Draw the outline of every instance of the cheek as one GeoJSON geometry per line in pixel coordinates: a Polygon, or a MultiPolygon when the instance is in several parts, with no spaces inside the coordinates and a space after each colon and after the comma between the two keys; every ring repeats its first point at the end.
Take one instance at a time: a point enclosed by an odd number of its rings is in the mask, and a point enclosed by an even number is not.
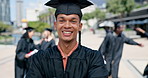
{"type": "Polygon", "coordinates": [[[31,36],[34,34],[30,33],[30,37],[31,36]]]}
{"type": "Polygon", "coordinates": [[[34,34],[34,32],[32,32],[31,35],[32,37],[34,34]]]}
{"type": "Polygon", "coordinates": [[[79,34],[77,33],[82,30],[79,29],[79,27],[76,27],[74,31],[75,34],[79,34]]]}
{"type": "Polygon", "coordinates": [[[58,24],[55,26],[56,30],[60,30],[62,28],[63,24],[58,24]]]}

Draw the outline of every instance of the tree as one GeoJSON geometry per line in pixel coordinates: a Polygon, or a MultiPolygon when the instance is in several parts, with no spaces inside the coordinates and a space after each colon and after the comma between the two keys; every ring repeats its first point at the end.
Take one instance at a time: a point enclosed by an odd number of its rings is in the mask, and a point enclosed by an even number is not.
{"type": "Polygon", "coordinates": [[[90,13],[85,13],[82,18],[84,20],[86,20],[86,24],[89,28],[91,26],[88,24],[88,20],[93,18],[93,15],[90,13]]]}
{"type": "Polygon", "coordinates": [[[49,8],[47,12],[41,13],[38,17],[40,21],[44,22],[48,20],[48,23],[49,21],[51,26],[52,26],[54,22],[54,15],[55,9],[51,8],[49,8]]]}
{"type": "Polygon", "coordinates": [[[87,23],[88,27],[90,27],[88,23],[88,20],[91,19],[96,18],[102,20],[105,18],[105,12],[102,12],[100,9],[96,8],[96,10],[90,13],[85,13],[82,18],[84,20],[86,20],[86,25],[87,23]]]}
{"type": "Polygon", "coordinates": [[[125,14],[127,14],[131,12],[134,8],[135,4],[134,0],[108,0],[107,3],[107,10],[112,13],[116,14],[120,14],[120,17],[123,18],[125,14]]]}
{"type": "Polygon", "coordinates": [[[28,26],[31,27],[35,28],[35,31],[38,32],[42,33],[43,32],[45,28],[50,28],[51,26],[46,23],[44,23],[39,21],[35,21],[33,22],[28,22],[28,26]]]}
{"type": "Polygon", "coordinates": [[[2,22],[0,22],[0,33],[6,31],[11,31],[12,29],[12,27],[10,25],[6,24],[5,24],[2,22]]]}
{"type": "Polygon", "coordinates": [[[93,18],[96,18],[101,20],[105,19],[105,12],[101,11],[99,8],[95,8],[97,9],[91,13],[93,16],[93,18]]]}

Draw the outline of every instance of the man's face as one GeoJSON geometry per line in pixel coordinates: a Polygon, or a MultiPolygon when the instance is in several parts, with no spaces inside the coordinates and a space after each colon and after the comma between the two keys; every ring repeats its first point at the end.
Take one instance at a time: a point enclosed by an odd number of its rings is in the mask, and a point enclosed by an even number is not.
{"type": "Polygon", "coordinates": [[[69,41],[67,42],[72,41],[77,39],[77,35],[78,31],[81,31],[82,25],[82,23],[80,23],[80,19],[78,15],[74,14],[67,15],[63,14],[59,14],[57,17],[57,19],[55,23],[54,24],[55,27],[58,33],[59,39],[60,40],[65,41],[69,41]]]}
{"type": "Polygon", "coordinates": [[[43,37],[48,38],[48,37],[50,34],[50,32],[48,31],[44,31],[43,33],[43,37]]]}
{"type": "Polygon", "coordinates": [[[120,32],[124,31],[125,27],[123,24],[122,26],[118,27],[117,30],[119,32],[120,32]]]}

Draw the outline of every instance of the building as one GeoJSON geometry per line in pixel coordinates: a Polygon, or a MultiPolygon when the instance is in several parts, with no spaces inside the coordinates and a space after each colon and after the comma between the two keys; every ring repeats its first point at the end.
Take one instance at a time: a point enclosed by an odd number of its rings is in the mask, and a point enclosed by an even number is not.
{"type": "MultiPolygon", "coordinates": [[[[130,13],[125,15],[123,19],[122,17],[122,21],[127,27],[132,28],[136,27],[140,27],[146,31],[148,32],[148,7],[144,7],[142,8],[136,9],[134,10],[130,13]]],[[[119,15],[118,16],[114,16],[114,17],[107,18],[107,20],[110,20],[116,23],[117,24],[119,24],[121,21],[121,19],[119,15]]]]}
{"type": "Polygon", "coordinates": [[[26,8],[26,18],[28,21],[39,21],[39,15],[43,13],[45,9],[48,9],[45,7],[45,5],[43,5],[46,2],[46,0],[37,0],[36,3],[35,3],[36,5],[32,5],[29,8],[26,8]],[[37,5],[37,6],[36,6],[37,5]]]}
{"type": "Polygon", "coordinates": [[[135,2],[137,5],[138,3],[141,8],[135,9],[130,12],[131,13],[125,14],[123,18],[121,18],[121,16],[117,14],[113,15],[110,13],[108,13],[108,15],[106,19],[107,20],[111,20],[112,21],[117,25],[122,24],[120,23],[121,21],[123,25],[123,22],[127,27],[128,28],[133,29],[135,27],[139,27],[143,29],[148,32],[148,6],[145,6],[148,4],[148,0],[135,0],[135,2]]]}
{"type": "Polygon", "coordinates": [[[27,8],[26,11],[26,19],[29,21],[38,21],[39,10],[37,9],[27,8]]]}
{"type": "Polygon", "coordinates": [[[135,0],[136,3],[140,4],[144,4],[148,2],[148,0],[135,0]]]}
{"type": "Polygon", "coordinates": [[[6,24],[10,24],[11,20],[10,22],[10,0],[0,0],[0,21],[4,22],[6,24]]]}
{"type": "Polygon", "coordinates": [[[37,1],[35,6],[33,6],[30,8],[26,8],[26,14],[25,12],[26,18],[29,22],[30,21],[39,21],[39,16],[38,18],[39,15],[45,8],[43,4],[45,4],[41,1],[43,0],[39,1],[37,1]],[[39,6],[36,6],[37,5],[39,6]]]}
{"type": "Polygon", "coordinates": [[[16,24],[18,27],[22,25],[21,21],[23,18],[23,0],[16,0],[16,24]]]}

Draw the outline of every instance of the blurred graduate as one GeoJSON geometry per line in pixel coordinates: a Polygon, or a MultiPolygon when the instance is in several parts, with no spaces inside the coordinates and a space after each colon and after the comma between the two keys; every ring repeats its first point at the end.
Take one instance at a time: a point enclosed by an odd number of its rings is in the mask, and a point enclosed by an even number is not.
{"type": "Polygon", "coordinates": [[[52,29],[46,28],[45,29],[43,33],[43,38],[41,40],[40,44],[37,45],[37,48],[40,50],[47,50],[45,49],[50,48],[54,46],[55,46],[55,41],[54,36],[52,32],[52,29]]]}
{"type": "Polygon", "coordinates": [[[34,29],[32,27],[28,27],[24,29],[25,31],[25,32],[22,36],[17,45],[16,51],[15,62],[15,78],[24,78],[25,75],[27,71],[29,63],[28,62],[28,58],[32,55],[30,54],[33,50],[34,52],[36,48],[35,47],[34,40],[33,42],[32,37],[34,34],[34,29]]]}
{"type": "Polygon", "coordinates": [[[81,21],[82,15],[81,9],[86,7],[90,5],[92,5],[92,3],[86,0],[51,0],[45,4],[48,6],[50,6],[56,8],[55,17],[56,17],[56,21],[54,24],[55,28],[57,31],[59,39],[58,45],[51,48],[49,48],[44,51],[40,51],[31,58],[32,59],[32,63],[26,76],[26,78],[107,78],[108,76],[108,72],[105,66],[103,58],[100,52],[91,49],[81,45],[80,40],[81,42],[80,38],[78,43],[77,41],[77,35],[79,32],[79,39],[81,34],[82,25],[81,21]]]}
{"type": "Polygon", "coordinates": [[[125,25],[123,24],[119,25],[115,25],[114,33],[108,33],[104,39],[104,40],[101,45],[99,49],[99,50],[102,54],[103,55],[106,62],[106,65],[109,72],[109,75],[113,78],[118,78],[118,74],[119,66],[122,55],[123,47],[124,47],[124,43],[132,45],[137,45],[141,47],[143,47],[143,44],[139,43],[138,43],[127,37],[123,34],[123,29],[124,31],[125,25]]]}

